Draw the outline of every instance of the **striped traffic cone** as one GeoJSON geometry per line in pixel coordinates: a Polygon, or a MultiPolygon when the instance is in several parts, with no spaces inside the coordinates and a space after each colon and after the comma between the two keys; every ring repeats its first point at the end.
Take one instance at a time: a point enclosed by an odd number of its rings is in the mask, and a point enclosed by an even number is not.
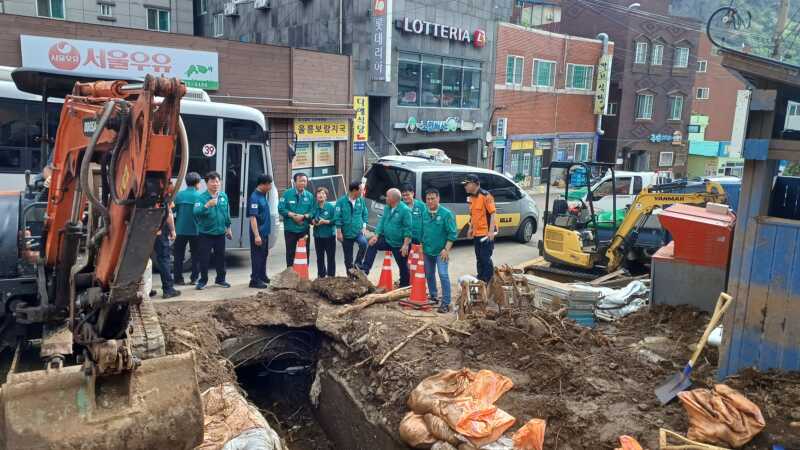
{"type": "Polygon", "coordinates": [[[302,237],[298,242],[296,247],[294,263],[293,264],[293,270],[303,279],[309,280],[308,261],[308,255],[306,243],[306,239],[302,237]]]}
{"type": "Polygon", "coordinates": [[[393,290],[392,260],[392,255],[390,251],[386,251],[385,254],[383,265],[379,281],[378,288],[382,289],[387,292],[393,290]]]}
{"type": "Polygon", "coordinates": [[[410,265],[411,287],[411,292],[408,301],[402,301],[400,302],[403,307],[427,311],[430,310],[430,304],[427,299],[427,289],[425,277],[424,260],[421,253],[421,249],[419,245],[413,245],[411,250],[414,260],[414,264],[410,265]]]}

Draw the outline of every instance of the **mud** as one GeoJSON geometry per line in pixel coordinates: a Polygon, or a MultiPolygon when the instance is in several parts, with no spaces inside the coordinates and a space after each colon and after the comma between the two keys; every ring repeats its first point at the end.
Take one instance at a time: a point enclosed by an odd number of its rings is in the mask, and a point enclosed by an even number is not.
{"type": "MultiPolygon", "coordinates": [[[[158,305],[170,353],[192,348],[199,352],[201,385],[210,386],[236,377],[231,364],[221,356],[221,341],[270,326],[313,327],[327,336],[319,354],[318,371],[338,380],[360,406],[364,419],[378,425],[396,440],[396,429],[407,408],[405,403],[412,388],[424,378],[446,368],[492,369],[511,378],[515,387],[498,401],[498,406],[518,419],[514,430],[531,418],[545,418],[548,422],[544,448],[575,449],[614,449],[621,434],[635,436],[645,448],[658,448],[658,430],[661,426],[684,434],[688,425],[683,409],[677,401],[661,407],[652,391],[663,379],[681,369],[703,331],[708,315],[688,308],[659,306],[633,315],[614,324],[602,324],[592,331],[550,312],[534,309],[509,311],[493,319],[453,322],[454,317],[422,312],[406,312],[393,305],[376,305],[340,319],[333,314],[340,308],[306,287],[303,293],[288,289],[267,291],[252,298],[209,303],[175,303],[158,305]],[[438,324],[420,334],[381,365],[377,361],[426,320],[438,324]]],[[[788,448],[800,448],[800,430],[788,426],[800,416],[800,374],[762,374],[746,372],[727,381],[761,407],[768,428],[743,449],[763,449],[779,443],[788,448]]],[[[715,382],[717,351],[710,347],[702,356],[692,378],[696,387],[709,387],[715,382]]]]}

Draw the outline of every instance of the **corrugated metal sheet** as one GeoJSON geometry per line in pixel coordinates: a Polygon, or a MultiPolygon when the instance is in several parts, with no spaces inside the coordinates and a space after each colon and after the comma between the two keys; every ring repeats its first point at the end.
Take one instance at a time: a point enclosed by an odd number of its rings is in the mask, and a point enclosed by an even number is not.
{"type": "Polygon", "coordinates": [[[755,367],[762,370],[777,368],[788,370],[800,370],[800,244],[800,222],[770,217],[758,217],[748,221],[746,242],[754,243],[745,247],[739,273],[730,273],[730,284],[739,285],[736,302],[728,314],[732,314],[732,327],[726,328],[726,333],[730,332],[730,343],[720,363],[720,378],[725,377],[747,367],[755,367]]]}

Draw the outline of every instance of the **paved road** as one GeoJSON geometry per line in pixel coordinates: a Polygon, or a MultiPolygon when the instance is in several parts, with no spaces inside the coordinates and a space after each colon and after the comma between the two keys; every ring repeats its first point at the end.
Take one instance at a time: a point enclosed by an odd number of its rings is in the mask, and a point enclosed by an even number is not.
{"type": "MultiPolygon", "coordinates": [[[[189,300],[209,301],[243,297],[258,291],[248,288],[250,270],[249,253],[245,251],[228,251],[228,280],[233,286],[230,290],[210,284],[206,290],[198,291],[189,286],[177,287],[183,294],[174,301],[189,300]]],[[[522,244],[510,239],[498,239],[493,258],[495,264],[507,264],[514,265],[538,256],[536,244],[542,235],[540,226],[535,236],[528,244],[522,244]]],[[[476,273],[474,250],[470,242],[457,242],[451,253],[450,274],[452,283],[455,283],[460,275],[476,273]]],[[[268,257],[268,275],[270,276],[285,269],[285,248],[281,236],[268,257]]],[[[378,256],[369,277],[376,284],[379,278],[382,258],[378,256]]],[[[337,275],[343,276],[345,272],[341,247],[337,245],[337,275]]],[[[316,278],[316,255],[312,249],[309,260],[309,272],[312,279],[316,278]]],[[[545,196],[535,196],[536,203],[542,209],[545,196]]],[[[157,274],[154,278],[154,287],[160,291],[157,274]]],[[[395,281],[398,277],[397,268],[394,266],[395,281]]],[[[209,275],[213,281],[214,272],[212,268],[209,275]]],[[[160,296],[154,299],[160,300],[160,296]]]]}

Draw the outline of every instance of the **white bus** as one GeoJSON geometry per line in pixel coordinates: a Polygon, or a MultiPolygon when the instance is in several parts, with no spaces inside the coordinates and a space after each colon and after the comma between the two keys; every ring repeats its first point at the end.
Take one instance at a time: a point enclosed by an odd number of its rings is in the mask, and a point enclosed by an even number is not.
{"type": "MultiPolygon", "coordinates": [[[[249,195],[254,189],[257,176],[263,173],[273,174],[266,122],[263,113],[253,108],[239,105],[211,102],[204,90],[190,89],[181,104],[181,115],[187,131],[190,148],[188,170],[197,172],[204,177],[209,171],[218,171],[222,177],[222,185],[230,200],[232,223],[233,241],[228,244],[229,248],[249,248],[248,223],[246,216],[246,208],[249,195]]],[[[25,171],[36,174],[41,170],[40,131],[42,112],[41,96],[19,91],[9,75],[14,68],[0,67],[0,191],[21,190],[25,189],[25,171]]],[[[63,99],[49,98],[48,115],[49,136],[55,137],[63,99]]],[[[276,188],[270,192],[270,201],[273,229],[277,228],[278,214],[277,209],[278,197],[276,188]]],[[[271,248],[274,244],[277,233],[272,233],[269,242],[271,248]]]]}

